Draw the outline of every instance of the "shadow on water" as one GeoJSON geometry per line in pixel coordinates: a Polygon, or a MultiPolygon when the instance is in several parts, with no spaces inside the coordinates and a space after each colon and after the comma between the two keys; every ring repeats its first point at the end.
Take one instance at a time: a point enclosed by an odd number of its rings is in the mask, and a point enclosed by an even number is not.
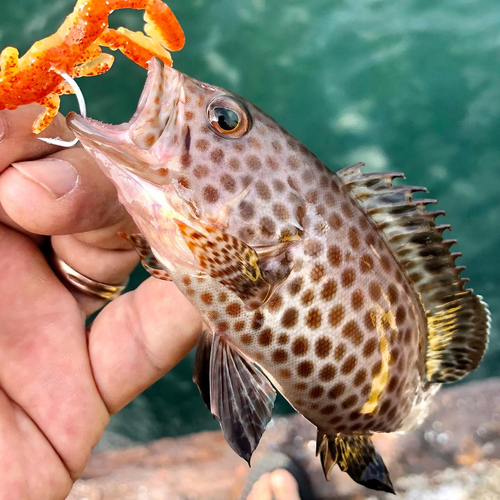
{"type": "MultiPolygon", "coordinates": [[[[500,11],[494,0],[461,0],[388,2],[379,0],[338,1],[317,0],[313,2],[266,0],[195,0],[190,2],[170,1],[186,33],[187,47],[174,56],[176,67],[194,77],[233,89],[259,105],[302,141],[334,171],[356,161],[365,161],[370,170],[402,170],[411,185],[425,185],[447,213],[446,222],[453,225],[452,237],[460,239],[456,249],[466,256],[458,261],[467,267],[465,274],[489,304],[494,318],[500,310],[498,251],[500,244],[498,225],[500,218],[500,40],[500,11]]],[[[203,405],[191,378],[193,354],[113,418],[110,431],[141,441],[217,427],[203,405]]],[[[79,81],[86,97],[90,117],[114,123],[127,120],[133,112],[146,72],[118,55],[113,71],[101,77],[79,81]]],[[[73,0],[2,2],[2,19],[9,19],[8,25],[0,19],[0,48],[11,43],[23,51],[35,40],[51,34],[74,5],[73,0]]],[[[490,345],[483,364],[469,380],[499,375],[500,338],[494,322],[490,345]]],[[[141,29],[141,16],[127,10],[113,14],[111,23],[141,29]]],[[[136,286],[146,275],[139,269],[133,275],[132,286],[136,286]]],[[[70,98],[64,99],[63,110],[76,106],[70,98]]],[[[277,411],[289,411],[286,403],[280,399],[277,411]]]]}

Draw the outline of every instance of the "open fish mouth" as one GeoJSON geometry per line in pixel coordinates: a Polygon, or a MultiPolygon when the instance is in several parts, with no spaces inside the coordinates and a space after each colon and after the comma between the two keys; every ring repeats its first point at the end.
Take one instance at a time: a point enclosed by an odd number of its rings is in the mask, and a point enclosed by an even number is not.
{"type": "Polygon", "coordinates": [[[149,63],[148,75],[135,112],[129,122],[116,125],[105,124],[82,116],[74,112],[69,113],[67,117],[67,124],[84,146],[99,149],[104,152],[108,158],[127,167],[131,167],[128,163],[138,161],[150,165],[156,165],[168,161],[172,154],[169,150],[176,132],[179,109],[182,105],[184,92],[183,85],[184,76],[177,71],[167,66],[159,58],[154,58],[149,63]]]}

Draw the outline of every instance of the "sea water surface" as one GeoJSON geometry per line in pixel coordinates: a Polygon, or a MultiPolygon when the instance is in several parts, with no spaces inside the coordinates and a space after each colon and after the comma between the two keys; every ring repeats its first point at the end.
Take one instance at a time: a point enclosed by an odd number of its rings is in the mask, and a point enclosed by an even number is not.
{"type": "MultiPolygon", "coordinates": [[[[500,339],[496,319],[500,310],[500,6],[496,0],[288,0],[171,0],[170,4],[186,32],[186,47],[174,56],[176,68],[196,78],[232,89],[263,108],[334,170],[362,160],[370,171],[403,171],[409,184],[426,186],[448,215],[442,223],[452,223],[453,231],[448,237],[460,240],[454,250],[465,254],[457,263],[468,266],[463,275],[470,278],[472,287],[489,303],[493,318],[490,346],[481,366],[468,380],[500,375],[500,339]]],[[[111,419],[108,435],[112,442],[143,441],[217,427],[191,381],[193,352],[185,360],[111,419]]],[[[130,118],[143,85],[146,72],[117,53],[114,69],[102,77],[78,80],[87,99],[89,117],[116,124],[130,118]]],[[[72,10],[74,0],[0,0],[0,49],[12,44],[24,52],[33,42],[52,33],[72,10]]],[[[140,13],[120,10],[111,16],[112,27],[122,25],[135,30],[143,29],[140,13]]],[[[72,97],[63,98],[63,111],[77,108],[72,97]]],[[[147,275],[140,268],[133,274],[134,287],[147,275]]],[[[277,411],[290,411],[285,401],[278,400],[277,411]]]]}

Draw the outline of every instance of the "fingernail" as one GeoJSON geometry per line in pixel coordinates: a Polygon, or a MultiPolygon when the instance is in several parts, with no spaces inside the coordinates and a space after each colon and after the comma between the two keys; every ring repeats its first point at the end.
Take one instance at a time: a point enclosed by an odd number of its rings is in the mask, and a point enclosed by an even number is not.
{"type": "Polygon", "coordinates": [[[12,166],[25,177],[37,183],[47,190],[54,198],[58,199],[72,191],[76,185],[78,180],[78,173],[72,164],[63,160],[50,158],[50,159],[37,160],[33,161],[12,163],[12,166]]]}

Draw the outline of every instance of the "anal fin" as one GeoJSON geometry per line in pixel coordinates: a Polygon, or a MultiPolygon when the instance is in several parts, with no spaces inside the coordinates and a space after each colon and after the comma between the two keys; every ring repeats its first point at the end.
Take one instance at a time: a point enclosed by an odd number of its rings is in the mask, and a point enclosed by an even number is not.
{"type": "Polygon", "coordinates": [[[141,262],[144,268],[155,278],[168,281],[172,281],[168,273],[158,262],[153,254],[150,246],[146,239],[140,233],[134,234],[129,234],[122,232],[117,233],[132,245],[141,259],[141,262]]]}
{"type": "Polygon", "coordinates": [[[362,435],[348,435],[338,434],[332,437],[325,436],[319,429],[317,443],[325,478],[328,479],[332,467],[337,463],[342,471],[347,472],[352,479],[359,484],[371,489],[395,494],[393,486],[386,467],[381,457],[376,450],[373,444],[370,436],[362,435]]]}
{"type": "Polygon", "coordinates": [[[213,415],[219,420],[224,437],[233,450],[250,464],[251,457],[267,425],[271,419],[276,393],[269,381],[257,368],[254,364],[242,355],[237,348],[224,340],[220,335],[203,332],[199,340],[195,362],[195,367],[193,379],[198,386],[203,399],[213,415]]]}

